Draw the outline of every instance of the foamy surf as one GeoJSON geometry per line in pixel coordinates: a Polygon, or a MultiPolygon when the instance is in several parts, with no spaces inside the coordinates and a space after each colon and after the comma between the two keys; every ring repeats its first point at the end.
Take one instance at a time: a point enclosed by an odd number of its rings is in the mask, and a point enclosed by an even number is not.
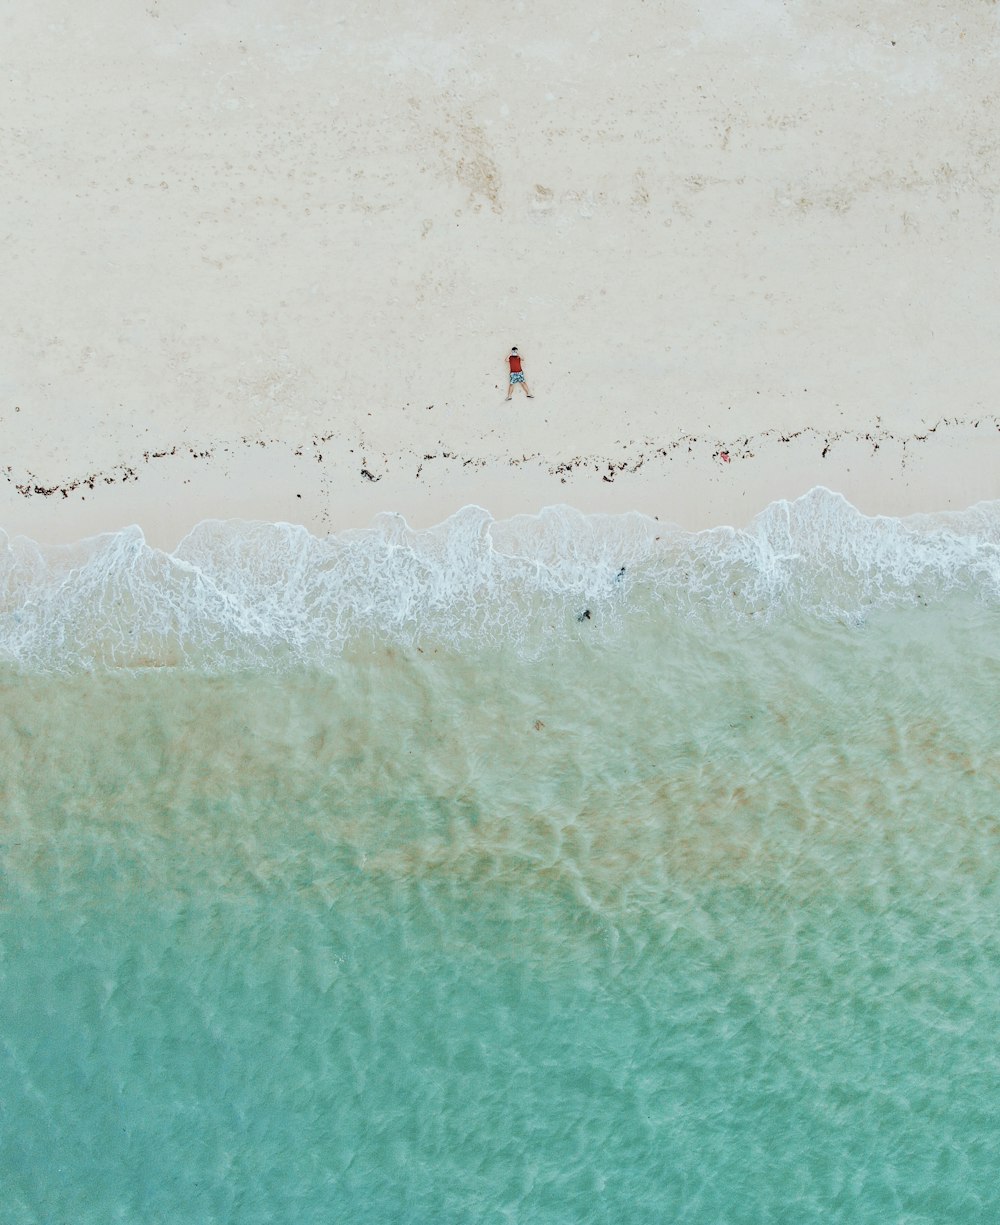
{"type": "Polygon", "coordinates": [[[369,643],[458,648],[500,644],[535,656],[555,636],[614,634],[627,618],[674,617],[707,624],[787,616],[858,620],[877,608],[905,604],[931,604],[959,591],[991,606],[1000,600],[1000,501],[983,503],[963,512],[898,518],[865,516],[838,494],[820,486],[795,501],[773,502],[744,529],[721,527],[693,534],[641,514],[587,515],[562,505],[500,521],[478,506],[468,506],[433,528],[415,531],[400,515],[382,514],[367,528],[319,538],[292,524],[208,520],[197,525],[171,553],[149,546],[136,525],[61,548],[3,536],[0,551],[0,660],[19,670],[50,672],[166,666],[217,672],[274,667],[327,667],[353,645],[369,643]]]}

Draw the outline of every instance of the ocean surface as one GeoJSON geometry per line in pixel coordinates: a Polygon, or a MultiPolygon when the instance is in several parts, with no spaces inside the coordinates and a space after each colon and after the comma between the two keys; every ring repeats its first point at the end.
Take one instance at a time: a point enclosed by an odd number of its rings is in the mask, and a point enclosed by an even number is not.
{"type": "Polygon", "coordinates": [[[513,1223],[973,1223],[1000,1219],[1000,503],[906,521],[864,518],[834,493],[769,506],[748,529],[690,534],[641,516],[584,516],[563,507],[499,524],[475,507],[424,533],[384,515],[369,529],[320,540],[287,524],[203,523],[169,555],[131,529],[58,550],[0,537],[0,1219],[5,1225],[314,1222],[513,1223]]]}

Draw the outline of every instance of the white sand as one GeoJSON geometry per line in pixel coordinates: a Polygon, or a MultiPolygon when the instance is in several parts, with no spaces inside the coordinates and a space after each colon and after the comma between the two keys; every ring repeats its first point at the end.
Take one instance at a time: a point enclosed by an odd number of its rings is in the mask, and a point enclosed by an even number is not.
{"type": "Polygon", "coordinates": [[[767,502],[823,482],[873,513],[952,508],[1000,495],[1000,294],[1000,6],[983,2],[950,9],[922,0],[814,6],[773,0],[555,5],[286,4],[40,0],[5,15],[0,100],[4,178],[0,406],[0,525],[45,539],[66,539],[135,521],[167,545],[204,515],[293,519],[325,531],[395,508],[424,523],[474,501],[500,515],[562,500],[589,509],[643,509],[689,526],[746,519],[767,502]],[[504,405],[506,349],[520,346],[536,398],[504,405]]]}

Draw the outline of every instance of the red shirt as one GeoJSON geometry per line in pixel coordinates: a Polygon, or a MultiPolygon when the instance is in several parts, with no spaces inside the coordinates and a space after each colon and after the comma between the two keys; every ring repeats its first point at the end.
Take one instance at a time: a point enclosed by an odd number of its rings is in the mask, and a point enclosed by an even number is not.
{"type": "Polygon", "coordinates": [[[515,354],[511,354],[508,359],[511,373],[517,373],[521,372],[521,359],[519,355],[515,354]]]}

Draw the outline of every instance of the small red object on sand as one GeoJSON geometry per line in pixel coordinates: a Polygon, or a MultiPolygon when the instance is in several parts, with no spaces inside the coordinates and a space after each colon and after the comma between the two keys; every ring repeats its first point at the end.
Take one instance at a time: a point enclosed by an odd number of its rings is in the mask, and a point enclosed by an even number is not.
{"type": "Polygon", "coordinates": [[[720,452],[720,457],[723,462],[727,463],[731,462],[729,452],[727,451],[720,452]]]}

